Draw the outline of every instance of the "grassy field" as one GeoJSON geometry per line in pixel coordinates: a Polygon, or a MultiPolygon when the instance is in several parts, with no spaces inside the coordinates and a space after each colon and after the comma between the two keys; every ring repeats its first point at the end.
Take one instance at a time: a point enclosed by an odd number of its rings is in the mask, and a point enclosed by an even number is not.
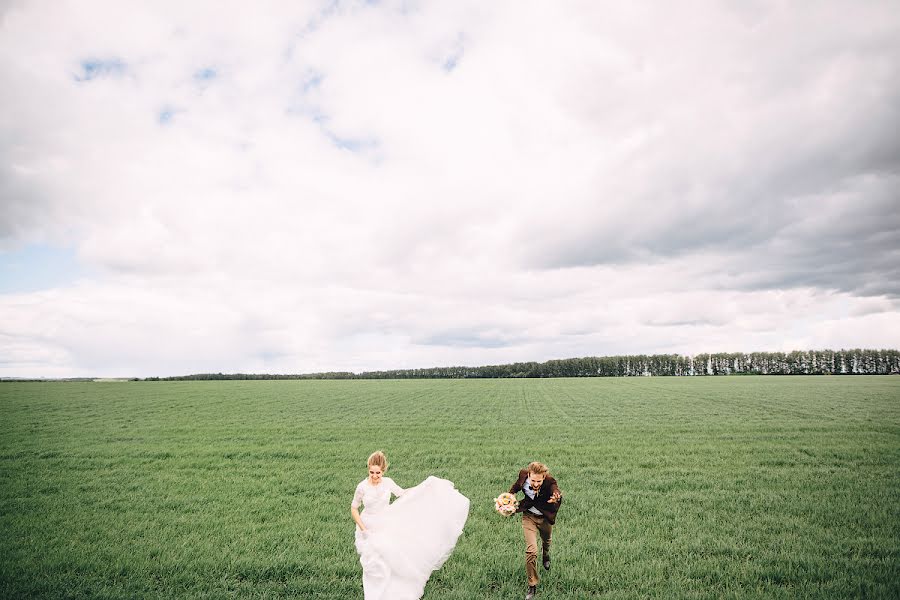
{"type": "Polygon", "coordinates": [[[548,463],[566,497],[554,533],[554,567],[538,588],[542,598],[900,598],[900,377],[820,377],[757,377],[507,380],[53,383],[0,383],[0,595],[4,598],[363,598],[349,507],[354,486],[365,477],[365,459],[372,450],[384,449],[393,464],[389,473],[401,486],[412,486],[431,474],[451,479],[473,501],[469,519],[452,558],[428,582],[425,599],[519,599],[524,591],[524,545],[518,518],[505,520],[492,512],[492,497],[510,486],[519,468],[534,458],[548,463]]]}

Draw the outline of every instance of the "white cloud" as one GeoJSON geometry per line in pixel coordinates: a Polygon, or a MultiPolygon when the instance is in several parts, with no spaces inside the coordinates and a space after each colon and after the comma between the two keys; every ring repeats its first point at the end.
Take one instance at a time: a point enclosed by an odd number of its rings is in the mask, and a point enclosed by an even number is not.
{"type": "Polygon", "coordinates": [[[0,295],[0,375],[155,374],[235,370],[297,372],[499,362],[622,352],[681,352],[833,346],[897,346],[900,243],[896,173],[900,165],[898,68],[900,16],[889,3],[820,3],[802,10],[779,4],[602,5],[523,5],[519,3],[264,3],[251,10],[239,3],[27,3],[6,5],[0,28],[0,188],[0,248],[13,252],[25,244],[73,245],[92,275],[60,289],[0,295]]]}

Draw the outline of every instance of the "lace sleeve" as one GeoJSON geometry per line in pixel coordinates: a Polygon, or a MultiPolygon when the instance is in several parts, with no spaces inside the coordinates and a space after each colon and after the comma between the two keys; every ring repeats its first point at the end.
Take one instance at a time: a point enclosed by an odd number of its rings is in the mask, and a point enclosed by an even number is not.
{"type": "Polygon", "coordinates": [[[393,494],[398,497],[402,496],[404,494],[405,490],[399,486],[390,478],[390,483],[391,485],[390,489],[393,494]]]}
{"type": "Polygon", "coordinates": [[[362,501],[363,491],[362,484],[359,484],[356,488],[351,504],[351,508],[357,509],[358,510],[360,506],[362,501]]]}

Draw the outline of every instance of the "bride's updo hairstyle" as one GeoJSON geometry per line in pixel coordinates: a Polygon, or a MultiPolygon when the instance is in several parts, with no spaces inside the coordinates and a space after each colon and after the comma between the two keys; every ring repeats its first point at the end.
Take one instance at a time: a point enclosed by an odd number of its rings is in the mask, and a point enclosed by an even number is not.
{"type": "Polygon", "coordinates": [[[530,473],[547,475],[549,471],[547,466],[539,462],[531,462],[528,466],[528,470],[530,473]]]}
{"type": "Polygon", "coordinates": [[[383,473],[387,471],[388,466],[388,462],[385,455],[382,451],[376,451],[370,455],[367,461],[367,466],[369,467],[376,466],[380,467],[383,473]]]}

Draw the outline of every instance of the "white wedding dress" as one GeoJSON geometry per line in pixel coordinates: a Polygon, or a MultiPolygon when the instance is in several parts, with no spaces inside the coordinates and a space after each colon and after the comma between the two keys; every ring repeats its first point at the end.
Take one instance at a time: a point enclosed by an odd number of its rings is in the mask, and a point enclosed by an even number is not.
{"type": "Polygon", "coordinates": [[[453,482],[430,476],[425,481],[414,487],[403,490],[390,478],[384,476],[378,486],[373,486],[367,478],[357,486],[353,501],[353,507],[365,506],[360,516],[366,527],[366,533],[356,528],[355,542],[363,569],[363,583],[365,600],[418,600],[423,594],[425,585],[433,570],[440,568],[452,552],[468,516],[469,500],[454,488],[453,482]],[[389,503],[391,493],[399,497],[393,504],[389,503]]]}

